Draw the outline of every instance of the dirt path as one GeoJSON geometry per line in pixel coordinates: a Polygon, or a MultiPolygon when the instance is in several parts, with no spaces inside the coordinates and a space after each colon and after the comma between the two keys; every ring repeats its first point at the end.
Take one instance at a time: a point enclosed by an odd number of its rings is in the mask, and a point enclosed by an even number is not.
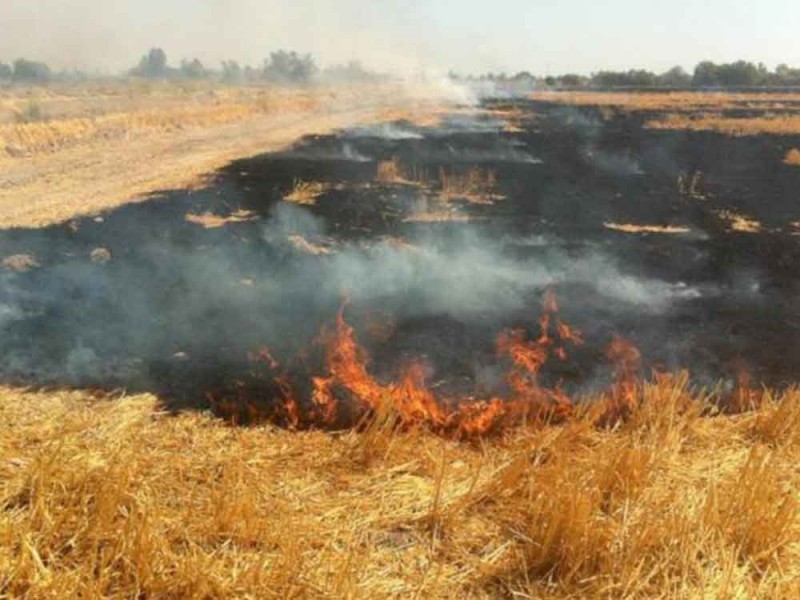
{"type": "Polygon", "coordinates": [[[381,96],[363,99],[358,106],[323,106],[311,112],[274,114],[220,126],[149,135],[129,140],[118,139],[72,148],[53,154],[44,154],[23,158],[0,158],[0,228],[44,226],[142,199],[155,190],[195,185],[202,181],[202,177],[234,159],[277,150],[310,133],[322,133],[357,123],[377,119],[385,110],[400,108],[400,101],[381,96]]]}

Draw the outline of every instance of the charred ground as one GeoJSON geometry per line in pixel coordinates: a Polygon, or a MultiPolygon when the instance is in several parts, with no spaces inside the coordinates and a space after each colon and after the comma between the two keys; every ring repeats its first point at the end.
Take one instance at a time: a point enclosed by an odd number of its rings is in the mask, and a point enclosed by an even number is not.
{"type": "Polygon", "coordinates": [[[542,377],[575,393],[602,388],[612,377],[603,349],[617,333],[639,346],[649,368],[690,370],[701,385],[733,380],[744,368],[756,381],[779,387],[794,383],[800,368],[799,250],[798,240],[800,169],[782,162],[789,148],[800,147],[800,137],[765,136],[733,137],[716,133],[654,130],[643,125],[659,115],[526,101],[489,101],[479,110],[457,110],[427,128],[404,121],[304,139],[286,152],[237,161],[218,173],[206,189],[165,191],[146,202],[57,226],[1,232],[0,254],[6,258],[0,301],[0,375],[6,383],[112,388],[154,392],[175,406],[207,406],[210,398],[253,396],[268,404],[277,392],[273,368],[258,359],[258,350],[267,346],[307,397],[309,376],[325,372],[317,336],[348,296],[347,318],[372,356],[370,368],[379,379],[391,379],[411,360],[422,359],[430,384],[453,395],[493,394],[505,385],[494,343],[498,330],[523,326],[535,337],[543,290],[556,286],[564,320],[581,330],[586,343],[569,361],[548,367],[542,377]],[[309,183],[316,184],[301,202],[283,200],[309,183]],[[651,233],[620,230],[623,225],[651,226],[651,233]],[[678,233],[652,232],[667,225],[678,233]]]}

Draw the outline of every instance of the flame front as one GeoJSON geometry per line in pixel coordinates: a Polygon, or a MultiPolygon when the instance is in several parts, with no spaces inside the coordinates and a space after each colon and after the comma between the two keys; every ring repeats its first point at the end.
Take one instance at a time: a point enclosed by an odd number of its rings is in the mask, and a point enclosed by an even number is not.
{"type": "MultiPolygon", "coordinates": [[[[280,420],[293,429],[302,426],[346,426],[361,422],[369,415],[388,415],[400,428],[424,427],[439,433],[460,436],[482,435],[521,423],[562,421],[574,412],[573,402],[558,384],[548,388],[539,378],[543,367],[553,360],[566,361],[572,349],[583,344],[582,335],[561,320],[555,292],[549,288],[544,296],[538,334],[531,337],[525,329],[512,329],[501,332],[496,339],[497,359],[508,366],[505,377],[507,393],[487,398],[438,396],[425,382],[426,365],[419,361],[408,364],[395,382],[382,383],[369,373],[369,355],[358,342],[354,328],[345,321],[346,301],[339,310],[334,327],[324,330],[318,341],[324,348],[324,374],[311,377],[310,405],[306,408],[299,402],[288,377],[267,349],[261,349],[256,358],[270,367],[281,399],[280,420]]],[[[615,382],[611,392],[612,404],[608,409],[608,415],[621,415],[632,409],[637,397],[640,355],[635,346],[616,336],[607,351],[607,356],[614,364],[615,382]]]]}

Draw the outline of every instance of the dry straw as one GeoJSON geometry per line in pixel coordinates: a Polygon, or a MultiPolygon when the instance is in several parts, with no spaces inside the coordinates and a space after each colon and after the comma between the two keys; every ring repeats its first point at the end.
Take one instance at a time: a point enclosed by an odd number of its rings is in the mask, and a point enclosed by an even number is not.
{"type": "Polygon", "coordinates": [[[600,430],[580,415],[563,426],[518,428],[499,438],[461,444],[420,431],[396,432],[392,414],[378,414],[364,433],[288,432],[271,427],[235,428],[204,414],[165,415],[151,395],[98,400],[81,393],[30,393],[3,388],[0,399],[0,596],[15,597],[373,598],[394,596],[429,598],[478,597],[561,598],[607,597],[790,598],[800,593],[800,525],[797,501],[800,482],[800,392],[759,396],[758,408],[745,414],[721,415],[707,397],[691,391],[684,374],[642,387],[639,405],[627,419],[600,430]]]}

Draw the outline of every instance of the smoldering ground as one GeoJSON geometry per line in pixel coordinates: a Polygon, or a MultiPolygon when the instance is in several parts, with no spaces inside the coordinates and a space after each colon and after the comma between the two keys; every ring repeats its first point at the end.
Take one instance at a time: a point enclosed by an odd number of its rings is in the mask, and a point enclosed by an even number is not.
{"type": "MultiPolygon", "coordinates": [[[[425,229],[408,235],[408,245],[398,245],[392,240],[333,240],[324,221],[303,208],[288,204],[277,204],[265,219],[208,230],[184,221],[180,206],[173,201],[156,201],[160,209],[131,207],[107,216],[101,224],[90,220],[79,224],[76,231],[44,230],[23,241],[22,249],[38,258],[39,266],[25,272],[5,272],[2,276],[2,324],[4,343],[0,367],[5,378],[49,385],[94,385],[160,389],[170,382],[156,380],[163,369],[174,374],[189,366],[233,378],[245,365],[248,352],[268,345],[278,356],[293,356],[310,347],[323,324],[332,320],[343,297],[350,298],[353,319],[374,310],[401,322],[425,318],[457,323],[472,339],[472,345],[489,353],[495,332],[510,322],[536,321],[540,294],[548,285],[583,285],[620,311],[659,312],[691,291],[677,285],[622,275],[613,260],[594,251],[568,256],[554,239],[538,256],[518,257],[474,227],[443,235],[425,229]],[[327,244],[330,254],[310,255],[290,242],[299,235],[311,245],[327,244]],[[92,261],[92,250],[106,247],[111,258],[108,262],[92,261]]],[[[421,338],[417,351],[431,354],[421,338]]],[[[438,335],[435,326],[424,336],[430,339],[438,335]]]]}
{"type": "MultiPolygon", "coordinates": [[[[609,370],[602,351],[615,333],[631,338],[651,364],[665,369],[691,368],[697,377],[710,382],[729,375],[730,362],[743,354],[752,361],[759,377],[783,383],[796,366],[786,349],[797,343],[784,318],[792,311],[786,274],[773,258],[786,250],[782,237],[720,238],[712,228],[705,236],[631,236],[604,229],[605,219],[662,213],[664,205],[682,206],[671,188],[650,196],[650,206],[626,201],[626,194],[640,194],[643,178],[582,168],[581,143],[532,131],[515,135],[494,131],[452,131],[413,129],[415,136],[394,135],[409,126],[395,123],[392,128],[305,139],[288,153],[239,161],[221,172],[213,184],[200,192],[173,191],[101,216],[39,230],[12,230],[0,234],[1,256],[29,255],[0,274],[0,373],[6,382],[152,390],[168,399],[201,406],[206,392],[239,381],[252,370],[249,353],[265,346],[283,362],[316,372],[317,336],[348,297],[346,317],[374,358],[370,367],[379,377],[393,377],[410,358],[422,358],[433,381],[458,387],[499,385],[494,343],[499,330],[522,326],[536,336],[544,289],[554,286],[561,302],[562,319],[583,331],[587,344],[558,375],[574,390],[591,389],[609,370]],[[392,159],[430,171],[474,168],[439,151],[445,147],[482,152],[478,168],[496,170],[499,200],[488,205],[437,199],[435,186],[375,183],[378,161],[392,159]],[[298,181],[320,181],[322,193],[305,207],[282,200],[298,181]],[[509,145],[542,158],[542,164],[507,161],[501,152],[509,145]],[[441,220],[419,223],[407,219],[422,201],[441,220]],[[367,160],[351,161],[341,148],[348,148],[367,160]]],[[[694,229],[702,229],[704,222],[690,206],[683,215],[694,229]]]]}

